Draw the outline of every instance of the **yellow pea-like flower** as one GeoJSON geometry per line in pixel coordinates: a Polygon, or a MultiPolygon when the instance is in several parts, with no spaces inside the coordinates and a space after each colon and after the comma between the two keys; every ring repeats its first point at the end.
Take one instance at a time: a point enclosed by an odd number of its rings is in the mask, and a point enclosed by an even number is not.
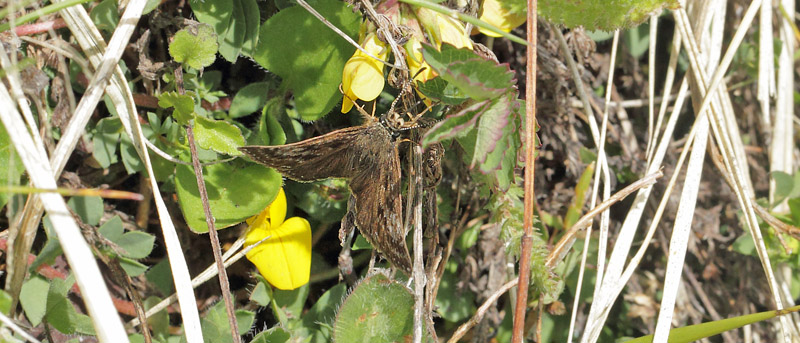
{"type": "Polygon", "coordinates": [[[467,35],[464,25],[459,21],[453,18],[425,8],[421,7],[417,9],[416,14],[420,22],[425,29],[434,44],[438,47],[443,43],[447,43],[459,48],[466,48],[471,49],[473,48],[471,39],[467,35]]]}
{"type": "MultiPolygon", "coordinates": [[[[522,24],[526,21],[526,13],[511,13],[501,5],[500,0],[485,0],[482,6],[482,11],[479,19],[495,26],[505,32],[509,32],[522,24]]],[[[500,37],[501,35],[483,28],[478,27],[478,30],[485,35],[493,37],[500,37]]]]}
{"type": "MultiPolygon", "coordinates": [[[[360,50],[356,50],[354,54],[346,63],[343,70],[342,85],[342,89],[344,93],[343,102],[341,110],[343,114],[350,111],[353,105],[353,101],[357,99],[367,101],[371,101],[379,96],[384,86],[383,63],[371,57],[360,50]]],[[[377,37],[375,33],[368,34],[362,44],[363,48],[374,56],[379,58],[385,60],[388,55],[389,49],[377,37]]]]}
{"type": "Polygon", "coordinates": [[[287,207],[286,197],[283,189],[281,188],[275,200],[259,214],[246,220],[249,227],[245,237],[245,246],[250,247],[265,238],[268,238],[245,254],[247,258],[253,263],[268,282],[278,289],[287,290],[295,289],[309,282],[311,259],[311,228],[309,223],[305,218],[293,217],[284,221],[287,207]]]}

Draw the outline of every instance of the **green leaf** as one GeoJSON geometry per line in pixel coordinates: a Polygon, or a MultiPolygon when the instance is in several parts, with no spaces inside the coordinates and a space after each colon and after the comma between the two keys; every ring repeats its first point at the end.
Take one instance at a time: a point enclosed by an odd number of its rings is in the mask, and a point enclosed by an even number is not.
{"type": "Polygon", "coordinates": [[[278,116],[285,111],[285,107],[283,105],[282,99],[278,98],[274,98],[267,101],[266,105],[263,108],[261,117],[259,121],[259,125],[258,136],[261,140],[261,144],[274,145],[280,145],[285,144],[287,138],[283,128],[278,121],[278,116]]]}
{"type": "Polygon", "coordinates": [[[460,89],[440,77],[436,77],[427,81],[424,83],[420,83],[418,88],[421,93],[430,98],[439,100],[445,104],[454,106],[462,104],[465,100],[470,99],[460,89]]]}
{"type": "MultiPolygon", "coordinates": [[[[0,185],[19,185],[20,179],[24,170],[24,166],[16,152],[1,121],[0,123],[0,185]]],[[[0,193],[0,209],[9,201],[7,200],[13,195],[9,193],[0,193]]]]}
{"type": "Polygon", "coordinates": [[[383,274],[376,274],[361,281],[344,301],[338,311],[334,325],[334,342],[372,342],[376,343],[409,341],[412,335],[414,298],[409,289],[397,282],[390,280],[383,274]]]}
{"type": "MultiPolygon", "coordinates": [[[[216,220],[216,227],[220,229],[237,224],[261,211],[277,196],[278,190],[282,183],[281,175],[272,169],[260,165],[252,164],[246,167],[236,167],[231,164],[214,164],[203,168],[203,176],[205,180],[211,210],[216,220]]],[[[204,233],[208,230],[194,172],[191,166],[178,165],[175,178],[178,200],[187,223],[192,230],[197,233],[204,233]]]]}
{"type": "Polygon", "coordinates": [[[572,1],[550,0],[541,0],[538,5],[538,13],[549,21],[557,24],[561,24],[569,28],[584,26],[587,31],[601,30],[608,31],[635,26],[647,19],[652,15],[660,13],[663,8],[679,8],[678,0],[621,0],[617,1],[597,0],[572,1]]]}
{"type": "Polygon", "coordinates": [[[47,298],[47,293],[49,289],[49,284],[44,278],[37,276],[32,276],[30,279],[23,283],[20,293],[20,303],[26,315],[32,326],[38,326],[41,322],[46,312],[47,298]]]}
{"type": "Polygon", "coordinates": [[[173,116],[178,123],[182,125],[187,125],[195,117],[193,93],[189,92],[186,94],[182,95],[175,92],[166,92],[168,93],[163,93],[158,96],[159,101],[158,103],[161,108],[167,108],[174,107],[173,116]]]}
{"type": "Polygon", "coordinates": [[[197,143],[201,148],[229,155],[236,156],[243,154],[235,148],[245,145],[245,141],[239,128],[224,121],[208,119],[200,116],[195,118],[195,138],[197,143]]]}
{"type": "Polygon", "coordinates": [[[440,51],[430,45],[423,45],[423,57],[439,75],[443,79],[457,88],[472,99],[481,100],[495,98],[513,90],[514,81],[514,75],[506,63],[501,65],[495,62],[481,58],[469,49],[458,49],[448,44],[443,44],[440,51]]]}
{"type": "Polygon", "coordinates": [[[511,146],[512,135],[517,131],[518,127],[515,125],[513,117],[518,109],[518,102],[511,98],[517,94],[510,91],[507,95],[494,100],[488,108],[482,113],[478,123],[476,143],[476,147],[471,164],[473,166],[480,163],[480,168],[482,172],[487,173],[498,168],[500,160],[502,160],[502,154],[508,153],[516,153],[516,149],[509,151],[506,148],[511,146]],[[491,152],[497,152],[501,155],[495,154],[493,159],[489,159],[491,152]]]}
{"type": "Polygon", "coordinates": [[[480,114],[487,110],[491,104],[489,101],[482,101],[471,105],[454,114],[448,116],[444,119],[440,121],[428,130],[423,137],[422,141],[423,149],[435,143],[445,140],[464,136],[472,130],[480,114]]]}
{"type": "Polygon", "coordinates": [[[291,333],[282,328],[278,327],[274,327],[267,330],[261,332],[252,339],[251,343],[281,343],[288,342],[292,338],[291,333]]]}
{"type": "Polygon", "coordinates": [[[124,257],[117,257],[121,267],[125,271],[128,276],[134,277],[138,276],[144,273],[148,270],[148,266],[145,265],[135,260],[124,257]]]}
{"type": "MultiPolygon", "coordinates": [[[[173,42],[169,46],[169,52],[174,60],[195,69],[200,69],[210,65],[214,62],[218,47],[217,38],[210,26],[205,24],[198,24],[200,25],[186,27],[175,34],[173,42]]],[[[228,2],[228,0],[207,0],[207,2],[217,2],[221,1],[228,2]]]]}
{"type": "Polygon", "coordinates": [[[267,94],[269,90],[269,82],[256,82],[248,85],[239,90],[233,99],[230,106],[229,113],[230,117],[235,118],[246,116],[258,111],[263,108],[267,101],[267,94]]]}
{"type": "Polygon", "coordinates": [[[793,220],[793,225],[796,226],[800,226],[800,198],[792,198],[787,201],[787,204],[790,210],[793,220]]]}
{"type": "Polygon", "coordinates": [[[11,309],[12,298],[11,295],[7,292],[3,290],[0,290],[0,312],[6,315],[7,317],[10,313],[11,309]]]}
{"type": "Polygon", "coordinates": [[[122,235],[119,239],[114,241],[116,243],[123,249],[125,250],[124,256],[133,259],[141,259],[149,256],[152,251],[155,240],[155,236],[144,232],[136,231],[131,231],[122,235]]]}
{"type": "Polygon", "coordinates": [[[240,0],[244,13],[244,19],[246,23],[246,32],[242,47],[241,53],[247,56],[252,57],[256,48],[259,36],[260,18],[260,10],[256,1],[257,0],[240,0]]]}
{"type": "Polygon", "coordinates": [[[140,158],[133,144],[128,136],[121,136],[120,141],[120,154],[122,158],[123,165],[124,165],[126,170],[129,175],[140,171],[144,169],[144,163],[140,158]]]}
{"type": "MultiPolygon", "coordinates": [[[[327,113],[340,101],[338,87],[341,82],[343,66],[354,50],[352,46],[301,7],[295,6],[281,11],[274,15],[261,26],[258,43],[253,58],[262,66],[283,78],[284,87],[293,90],[296,107],[303,120],[315,120],[327,113]]],[[[314,8],[335,26],[351,37],[356,37],[361,17],[354,13],[344,2],[332,0],[322,0],[314,3],[314,8]]]]}
{"type": "Polygon", "coordinates": [[[196,16],[199,22],[207,24],[212,28],[214,33],[219,36],[226,32],[232,18],[233,12],[233,2],[229,0],[190,0],[189,3],[195,16],[196,16]]]}
{"type": "Polygon", "coordinates": [[[79,196],[70,198],[67,204],[81,219],[85,223],[93,226],[98,225],[103,213],[103,201],[101,197],[97,196],[79,196]]]}
{"type": "Polygon", "coordinates": [[[283,309],[289,317],[299,318],[302,314],[304,305],[308,299],[309,291],[309,285],[307,284],[293,290],[284,290],[274,289],[273,294],[274,300],[277,306],[283,309]]]}
{"type": "Polygon", "coordinates": [[[91,320],[88,316],[77,313],[67,295],[67,293],[74,283],[74,278],[71,277],[66,280],[62,280],[57,278],[53,279],[47,292],[47,301],[46,318],[49,324],[64,334],[71,334],[75,333],[86,334],[94,334],[94,329],[91,320]]]}
{"type": "MultiPolygon", "coordinates": [[[[228,342],[232,342],[231,331],[224,302],[220,301],[211,308],[201,323],[203,336],[208,342],[218,342],[223,343],[228,342]]],[[[235,314],[240,335],[248,332],[254,321],[255,313],[247,310],[236,310],[235,314]]]]}
{"type": "Polygon", "coordinates": [[[102,168],[107,168],[118,161],[116,153],[120,138],[122,128],[122,124],[117,117],[108,117],[100,120],[95,127],[92,137],[93,149],[92,153],[94,158],[102,168]]]}
{"type": "MultiPolygon", "coordinates": [[[[787,309],[768,311],[745,315],[678,328],[671,329],[668,340],[671,343],[675,343],[692,342],[716,335],[726,331],[737,329],[744,326],[794,312],[800,311],[800,306],[795,306],[787,309]]],[[[653,335],[648,335],[627,341],[627,343],[644,343],[653,341],[653,335]]]]}
{"type": "Polygon", "coordinates": [[[91,10],[90,17],[98,28],[109,32],[113,32],[119,21],[119,15],[117,5],[117,1],[113,0],[103,0],[91,10]]]}
{"type": "Polygon", "coordinates": [[[646,24],[626,30],[623,37],[624,43],[628,46],[630,54],[637,60],[647,51],[649,50],[649,25],[646,24]]]}
{"type": "Polygon", "coordinates": [[[241,0],[229,0],[233,5],[232,17],[226,31],[222,32],[216,31],[220,38],[219,43],[219,52],[228,62],[235,62],[241,50],[246,35],[247,27],[245,19],[245,14],[242,5],[241,0]]]}
{"type": "Polygon", "coordinates": [[[258,282],[253,290],[250,295],[249,299],[255,302],[262,307],[268,306],[272,298],[272,289],[268,286],[268,282],[261,280],[261,282],[258,282]]]}
{"type": "Polygon", "coordinates": [[[172,279],[172,275],[168,259],[163,259],[148,270],[145,275],[147,281],[154,285],[157,290],[163,295],[168,295],[174,292],[174,285],[172,279]]]}
{"type": "MultiPolygon", "coordinates": [[[[452,268],[447,268],[445,272],[442,276],[440,287],[439,295],[435,301],[437,312],[446,321],[452,323],[456,323],[469,317],[475,310],[475,301],[473,292],[458,291],[457,286],[459,282],[458,276],[452,268]]],[[[451,265],[455,262],[447,262],[451,265]]]]}
{"type": "Polygon", "coordinates": [[[116,243],[123,235],[124,231],[121,218],[116,215],[110,219],[103,224],[98,228],[98,233],[107,239],[111,241],[116,243]]]}

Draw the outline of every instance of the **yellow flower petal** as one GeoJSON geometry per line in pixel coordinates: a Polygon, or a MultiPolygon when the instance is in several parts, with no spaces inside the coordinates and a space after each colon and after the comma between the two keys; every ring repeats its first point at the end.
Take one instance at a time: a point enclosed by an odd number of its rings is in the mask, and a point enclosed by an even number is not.
{"type": "Polygon", "coordinates": [[[297,288],[309,282],[311,255],[311,228],[307,220],[297,217],[291,217],[278,227],[265,230],[261,228],[251,228],[247,235],[247,241],[259,241],[265,237],[270,236],[268,239],[248,252],[246,256],[258,269],[268,282],[278,289],[288,290],[297,288]]]}
{"type": "MultiPolygon", "coordinates": [[[[342,83],[342,87],[344,94],[342,109],[342,113],[348,112],[352,107],[352,102],[357,99],[368,101],[372,101],[380,94],[384,86],[383,69],[383,63],[374,59],[360,50],[356,50],[354,54],[346,63],[343,70],[342,83]]],[[[370,34],[362,44],[364,49],[376,57],[385,59],[388,54],[388,49],[380,42],[375,34],[370,34]]]]}
{"type": "Polygon", "coordinates": [[[281,187],[277,196],[275,200],[270,204],[268,208],[269,212],[270,226],[273,227],[278,227],[284,222],[287,209],[287,202],[285,193],[282,187],[281,187]]]}
{"type": "MultiPolygon", "coordinates": [[[[503,8],[498,0],[485,0],[482,6],[482,11],[479,19],[500,28],[503,32],[508,32],[524,23],[526,20],[526,13],[520,13],[512,14],[503,8]]],[[[477,29],[485,35],[493,37],[500,37],[501,35],[480,27],[477,29]]]]}
{"type": "Polygon", "coordinates": [[[428,32],[429,36],[434,44],[438,47],[443,43],[447,43],[459,48],[467,48],[472,49],[472,42],[466,33],[464,25],[461,22],[450,17],[428,9],[421,7],[417,9],[416,14],[421,24],[428,32]]]}

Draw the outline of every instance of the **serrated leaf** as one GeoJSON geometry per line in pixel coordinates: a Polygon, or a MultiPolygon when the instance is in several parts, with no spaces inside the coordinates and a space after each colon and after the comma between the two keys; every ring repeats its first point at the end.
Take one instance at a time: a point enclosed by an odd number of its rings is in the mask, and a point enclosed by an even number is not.
{"type": "Polygon", "coordinates": [[[425,59],[438,74],[443,79],[457,88],[472,99],[481,100],[494,98],[510,91],[513,86],[514,75],[506,64],[501,65],[478,56],[469,49],[458,49],[448,44],[443,44],[440,51],[429,45],[423,45],[423,55],[425,59]]]}
{"type": "Polygon", "coordinates": [[[230,117],[235,118],[246,116],[258,111],[263,108],[267,101],[267,94],[269,90],[269,82],[257,82],[249,84],[238,91],[232,100],[229,111],[230,117]]]}
{"type": "MultiPolygon", "coordinates": [[[[172,42],[169,46],[169,53],[176,62],[182,63],[194,69],[200,69],[210,65],[214,62],[218,48],[217,37],[210,25],[202,24],[194,26],[190,26],[181,30],[176,33],[172,42]]],[[[207,0],[208,3],[213,0],[207,0]]],[[[226,2],[228,0],[219,0],[226,2]]]]}
{"type": "Polygon", "coordinates": [[[195,117],[194,108],[194,103],[193,94],[189,93],[181,95],[176,92],[166,92],[168,93],[163,93],[158,96],[159,101],[158,102],[159,106],[166,109],[174,107],[173,116],[178,123],[182,125],[186,125],[195,117]]]}
{"type": "Polygon", "coordinates": [[[431,45],[423,44],[422,47],[423,59],[438,73],[440,73],[447,70],[447,66],[451,63],[458,61],[466,61],[481,58],[469,49],[458,49],[448,44],[443,44],[440,51],[431,45]]]}
{"type": "Polygon", "coordinates": [[[204,117],[198,116],[195,120],[195,138],[197,143],[201,148],[233,156],[237,156],[242,154],[235,148],[245,145],[244,137],[238,127],[224,121],[208,119],[204,117]]]}
{"type": "Polygon", "coordinates": [[[613,31],[617,29],[631,27],[637,25],[653,15],[657,15],[665,8],[677,9],[679,5],[677,0],[621,0],[617,1],[597,0],[571,1],[549,0],[541,0],[538,5],[538,13],[549,21],[554,23],[561,24],[569,28],[584,26],[587,31],[601,30],[606,31],[613,31]]]}
{"type": "Polygon", "coordinates": [[[229,0],[233,5],[232,16],[229,24],[226,30],[222,33],[218,32],[220,38],[219,43],[219,53],[229,62],[235,62],[239,55],[246,35],[247,28],[244,10],[242,6],[241,0],[229,0]]]}
{"type": "Polygon", "coordinates": [[[507,141],[502,140],[507,139],[516,129],[513,125],[509,125],[516,110],[517,103],[510,98],[516,93],[508,93],[508,95],[502,97],[494,100],[481,114],[477,129],[477,139],[475,145],[476,148],[472,159],[471,166],[473,167],[477,164],[481,164],[481,171],[486,172],[496,169],[499,165],[499,161],[503,157],[497,158],[488,165],[485,163],[488,155],[496,150],[498,142],[506,143],[503,149],[508,146],[507,141]]]}
{"type": "Polygon", "coordinates": [[[422,138],[423,149],[435,143],[448,139],[462,137],[470,132],[474,127],[475,123],[480,116],[491,104],[489,101],[481,101],[473,104],[452,115],[448,116],[429,129],[422,138]]]}
{"type": "Polygon", "coordinates": [[[230,23],[233,13],[233,3],[229,0],[190,0],[189,3],[195,16],[196,16],[199,22],[207,24],[211,27],[216,34],[221,36],[227,29],[230,23]]]}
{"type": "Polygon", "coordinates": [[[458,61],[450,63],[445,71],[439,76],[456,86],[464,93],[471,98],[477,100],[491,99],[499,96],[512,90],[514,75],[509,68],[507,64],[499,65],[492,61],[479,59],[464,61],[458,61]]]}
{"type": "MultiPolygon", "coordinates": [[[[215,218],[217,228],[222,229],[239,223],[261,211],[275,198],[282,183],[281,175],[272,169],[259,165],[252,164],[242,168],[236,167],[231,164],[216,164],[203,167],[203,176],[205,180],[211,211],[215,218]]],[[[175,180],[178,199],[185,219],[190,228],[197,233],[204,233],[208,230],[194,172],[191,166],[177,165],[175,180]]]]}
{"type": "MultiPolygon", "coordinates": [[[[342,78],[342,70],[347,59],[352,55],[354,48],[330,29],[299,6],[283,9],[261,25],[258,43],[253,57],[260,65],[282,77],[285,87],[293,91],[297,110],[303,120],[315,120],[329,112],[341,99],[338,88],[342,78]]],[[[314,8],[335,26],[351,37],[356,37],[361,17],[356,14],[343,2],[332,0],[322,0],[314,3],[314,8]]]]}

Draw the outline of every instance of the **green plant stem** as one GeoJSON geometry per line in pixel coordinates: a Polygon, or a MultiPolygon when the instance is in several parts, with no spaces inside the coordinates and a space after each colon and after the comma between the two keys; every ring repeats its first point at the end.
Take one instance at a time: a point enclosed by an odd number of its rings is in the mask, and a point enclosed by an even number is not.
{"type": "MultiPolygon", "coordinates": [[[[39,9],[17,18],[13,22],[15,26],[20,25],[35,20],[44,15],[51,14],[66,8],[91,1],[92,0],[67,0],[65,1],[51,4],[43,8],[39,9]]],[[[8,31],[11,27],[11,23],[0,24],[0,32],[8,31]]],[[[0,10],[0,13],[4,18],[7,14],[7,9],[0,10]]]]}
{"type": "Polygon", "coordinates": [[[462,21],[469,23],[475,26],[480,27],[501,35],[506,38],[514,42],[527,46],[528,44],[525,40],[502,30],[490,24],[473,17],[452,9],[424,0],[398,0],[401,2],[407,3],[414,6],[423,7],[451,17],[457,18],[462,21]]]}

